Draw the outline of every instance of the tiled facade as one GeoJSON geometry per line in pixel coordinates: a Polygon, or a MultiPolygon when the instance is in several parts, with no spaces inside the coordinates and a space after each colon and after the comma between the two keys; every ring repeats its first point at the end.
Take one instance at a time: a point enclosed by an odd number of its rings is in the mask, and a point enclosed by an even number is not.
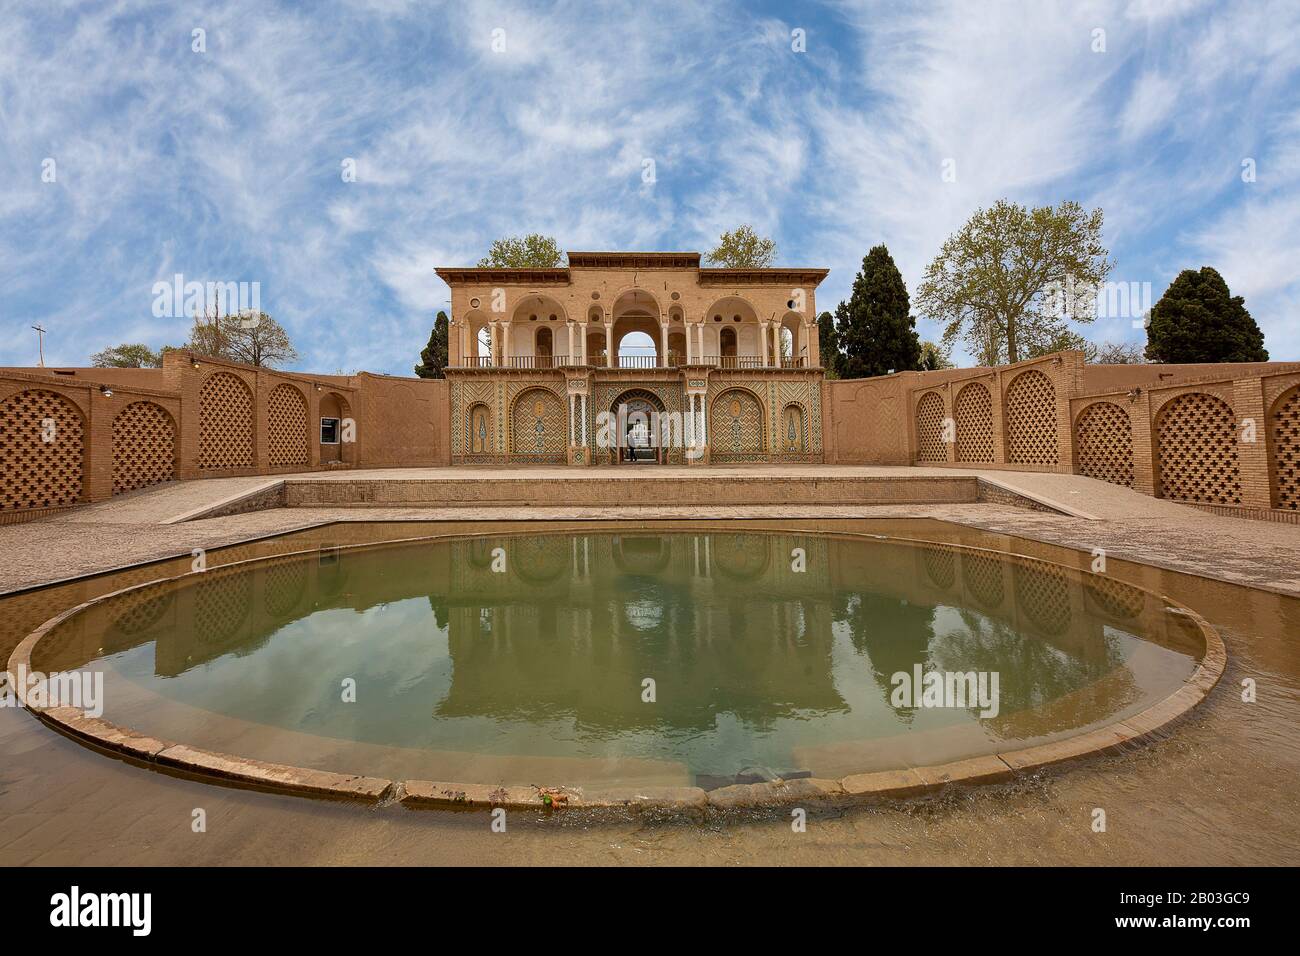
{"type": "Polygon", "coordinates": [[[815,289],[827,272],[816,269],[702,269],[698,253],[568,253],[569,266],[555,269],[438,269],[452,291],[449,363],[452,463],[561,463],[591,465],[670,463],[824,461],[821,400],[823,379],[817,338],[815,289]],[[651,343],[637,353],[621,346],[635,332],[651,343]]]}

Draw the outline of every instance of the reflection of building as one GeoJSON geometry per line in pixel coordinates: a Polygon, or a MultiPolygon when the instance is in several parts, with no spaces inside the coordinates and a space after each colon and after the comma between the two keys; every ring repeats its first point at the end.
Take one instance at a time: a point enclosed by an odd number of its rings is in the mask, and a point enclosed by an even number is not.
{"type": "Polygon", "coordinates": [[[858,660],[885,693],[892,674],[920,665],[939,669],[1001,671],[1002,727],[1022,713],[1069,706],[1086,716],[1128,704],[1137,692],[1117,650],[1116,634],[1137,633],[1188,655],[1200,652],[1197,629],[1142,592],[1112,579],[1071,573],[1052,565],[963,549],[800,534],[706,530],[668,533],[567,533],[471,538],[349,551],[334,550],[209,571],[175,584],[140,589],[93,606],[41,642],[38,666],[64,669],[154,640],[156,673],[173,676],[226,655],[248,656],[290,622],[336,608],[362,612],[387,603],[416,601],[429,609],[429,634],[444,630],[452,668],[450,690],[428,706],[439,717],[572,717],[577,733],[649,729],[689,732],[712,726],[722,711],[759,725],[794,713],[811,718],[848,709],[833,663],[858,660]],[[657,707],[648,708],[640,701],[644,678],[657,681],[657,707]]]}
{"type": "Polygon", "coordinates": [[[569,463],[822,461],[821,407],[822,373],[817,338],[815,291],[826,269],[702,269],[698,253],[570,253],[567,267],[550,269],[443,268],[437,273],[451,287],[453,321],[449,351],[452,462],[500,461],[569,463]],[[602,433],[600,415],[610,415],[614,426],[602,433]],[[684,455],[684,445],[699,446],[699,455],[684,455]]]}

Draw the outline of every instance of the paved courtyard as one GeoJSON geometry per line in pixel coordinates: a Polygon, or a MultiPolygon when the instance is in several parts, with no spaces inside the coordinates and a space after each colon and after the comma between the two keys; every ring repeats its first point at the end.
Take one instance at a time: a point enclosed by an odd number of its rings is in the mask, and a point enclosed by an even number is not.
{"type": "Polygon", "coordinates": [[[303,529],[334,521],[446,521],[728,519],[932,518],[1083,550],[1105,549],[1109,556],[1300,596],[1300,526],[1216,515],[1079,475],[913,467],[792,465],[788,466],[576,470],[560,467],[379,469],[175,482],[82,507],[35,522],[0,527],[0,593],[151,560],[234,544],[251,538],[303,529]],[[911,478],[933,476],[977,476],[995,485],[1058,510],[1061,514],[1002,504],[829,506],[804,504],[712,506],[660,504],[596,508],[581,504],[583,482],[636,479],[649,474],[658,477],[707,477],[724,483],[730,475],[823,479],[839,477],[911,478]],[[186,517],[291,481],[358,481],[427,480],[477,482],[487,478],[564,484],[573,505],[561,507],[320,507],[280,508],[188,521],[186,517]]]}

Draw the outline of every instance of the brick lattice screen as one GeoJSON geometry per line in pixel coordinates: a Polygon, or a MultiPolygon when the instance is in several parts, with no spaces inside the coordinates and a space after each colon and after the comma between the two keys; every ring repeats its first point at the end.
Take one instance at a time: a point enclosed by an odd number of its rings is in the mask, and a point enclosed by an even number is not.
{"type": "Polygon", "coordinates": [[[38,389],[19,392],[0,403],[0,470],[3,474],[3,494],[0,500],[0,511],[14,511],[70,505],[81,499],[83,472],[83,427],[80,413],[68,400],[53,392],[38,389]]]}
{"type": "Polygon", "coordinates": [[[1217,504],[1241,504],[1242,497],[1235,417],[1229,405],[1213,395],[1193,391],[1171,400],[1161,413],[1157,430],[1158,442],[1160,491],[1164,498],[1217,504]]]}
{"type": "Polygon", "coordinates": [[[1120,406],[1111,402],[1097,402],[1087,407],[1078,417],[1076,428],[1078,473],[1131,488],[1134,484],[1134,465],[1131,422],[1128,413],[1120,406]]]}
{"type": "Polygon", "coordinates": [[[200,425],[198,467],[204,470],[253,467],[253,418],[252,395],[248,387],[237,377],[227,372],[218,372],[209,376],[200,390],[200,425]]]}
{"type": "Polygon", "coordinates": [[[1049,566],[1016,564],[1013,569],[1016,598],[1020,608],[1035,625],[1047,634],[1060,635],[1068,630],[1072,619],[1068,582],[1063,572],[1049,566]]]}
{"type": "Polygon", "coordinates": [[[956,428],[956,441],[955,456],[957,461],[974,463],[994,461],[992,398],[989,390],[983,383],[975,382],[966,385],[958,392],[954,407],[954,416],[956,428]]]}
{"type": "Polygon", "coordinates": [[[1270,433],[1269,437],[1273,460],[1272,489],[1274,507],[1291,510],[1300,510],[1300,386],[1284,394],[1275,405],[1269,420],[1270,433]]]}
{"type": "Polygon", "coordinates": [[[114,417],[112,428],[113,495],[169,480],[175,477],[175,429],[169,416],[163,408],[153,402],[142,401],[129,404],[114,417]]]}
{"type": "Polygon", "coordinates": [[[1044,373],[1032,368],[1013,379],[1006,392],[1007,434],[1007,447],[1008,461],[1012,463],[1040,465],[1056,465],[1059,461],[1056,400],[1055,389],[1050,379],[1044,373]]]}
{"type": "Polygon", "coordinates": [[[308,412],[307,403],[301,392],[293,386],[286,383],[279,385],[272,390],[268,402],[268,444],[269,464],[273,467],[307,465],[309,461],[307,422],[308,412]]]}
{"type": "Polygon", "coordinates": [[[980,604],[989,609],[997,609],[1002,605],[1005,595],[1002,564],[1000,559],[987,555],[967,551],[962,556],[963,581],[967,590],[980,604]]]}
{"type": "Polygon", "coordinates": [[[942,437],[944,414],[944,405],[942,397],[937,392],[928,392],[919,400],[916,412],[917,462],[946,462],[946,452],[942,437]]]}
{"type": "Polygon", "coordinates": [[[511,454],[533,457],[537,460],[563,463],[567,456],[567,425],[563,403],[556,394],[548,389],[536,388],[525,392],[515,401],[511,421],[511,454]]]}

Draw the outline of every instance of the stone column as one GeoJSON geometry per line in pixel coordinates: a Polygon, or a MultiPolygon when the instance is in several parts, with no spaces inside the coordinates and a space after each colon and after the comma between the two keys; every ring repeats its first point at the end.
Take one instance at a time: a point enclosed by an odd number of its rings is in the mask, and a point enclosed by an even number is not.
{"type": "Polygon", "coordinates": [[[510,332],[512,323],[508,321],[503,324],[504,333],[503,346],[503,364],[510,365],[510,332]]]}
{"type": "Polygon", "coordinates": [[[499,364],[500,351],[499,344],[499,323],[493,320],[490,324],[490,364],[495,365],[499,364]]]}
{"type": "Polygon", "coordinates": [[[568,365],[576,364],[577,359],[577,353],[575,350],[574,323],[571,321],[566,323],[567,337],[568,365]]]}
{"type": "Polygon", "coordinates": [[[768,323],[764,322],[760,322],[760,336],[761,363],[765,368],[768,364],[768,323]]]}
{"type": "Polygon", "coordinates": [[[659,360],[657,364],[661,367],[668,367],[668,331],[669,327],[666,322],[661,321],[661,347],[659,360]]]}
{"type": "Polygon", "coordinates": [[[612,324],[608,322],[604,324],[606,345],[607,361],[607,367],[611,368],[615,367],[615,357],[613,353],[612,324]]]}
{"type": "Polygon", "coordinates": [[[690,323],[684,323],[685,336],[686,342],[686,363],[689,365],[693,364],[694,354],[692,339],[692,329],[690,323]]]}
{"type": "Polygon", "coordinates": [[[702,320],[698,328],[698,350],[700,363],[706,361],[704,338],[705,325],[702,320]]]}
{"type": "Polygon", "coordinates": [[[772,323],[773,341],[773,365],[778,368],[781,367],[782,352],[781,349],[781,335],[782,325],[778,322],[772,323]]]}

